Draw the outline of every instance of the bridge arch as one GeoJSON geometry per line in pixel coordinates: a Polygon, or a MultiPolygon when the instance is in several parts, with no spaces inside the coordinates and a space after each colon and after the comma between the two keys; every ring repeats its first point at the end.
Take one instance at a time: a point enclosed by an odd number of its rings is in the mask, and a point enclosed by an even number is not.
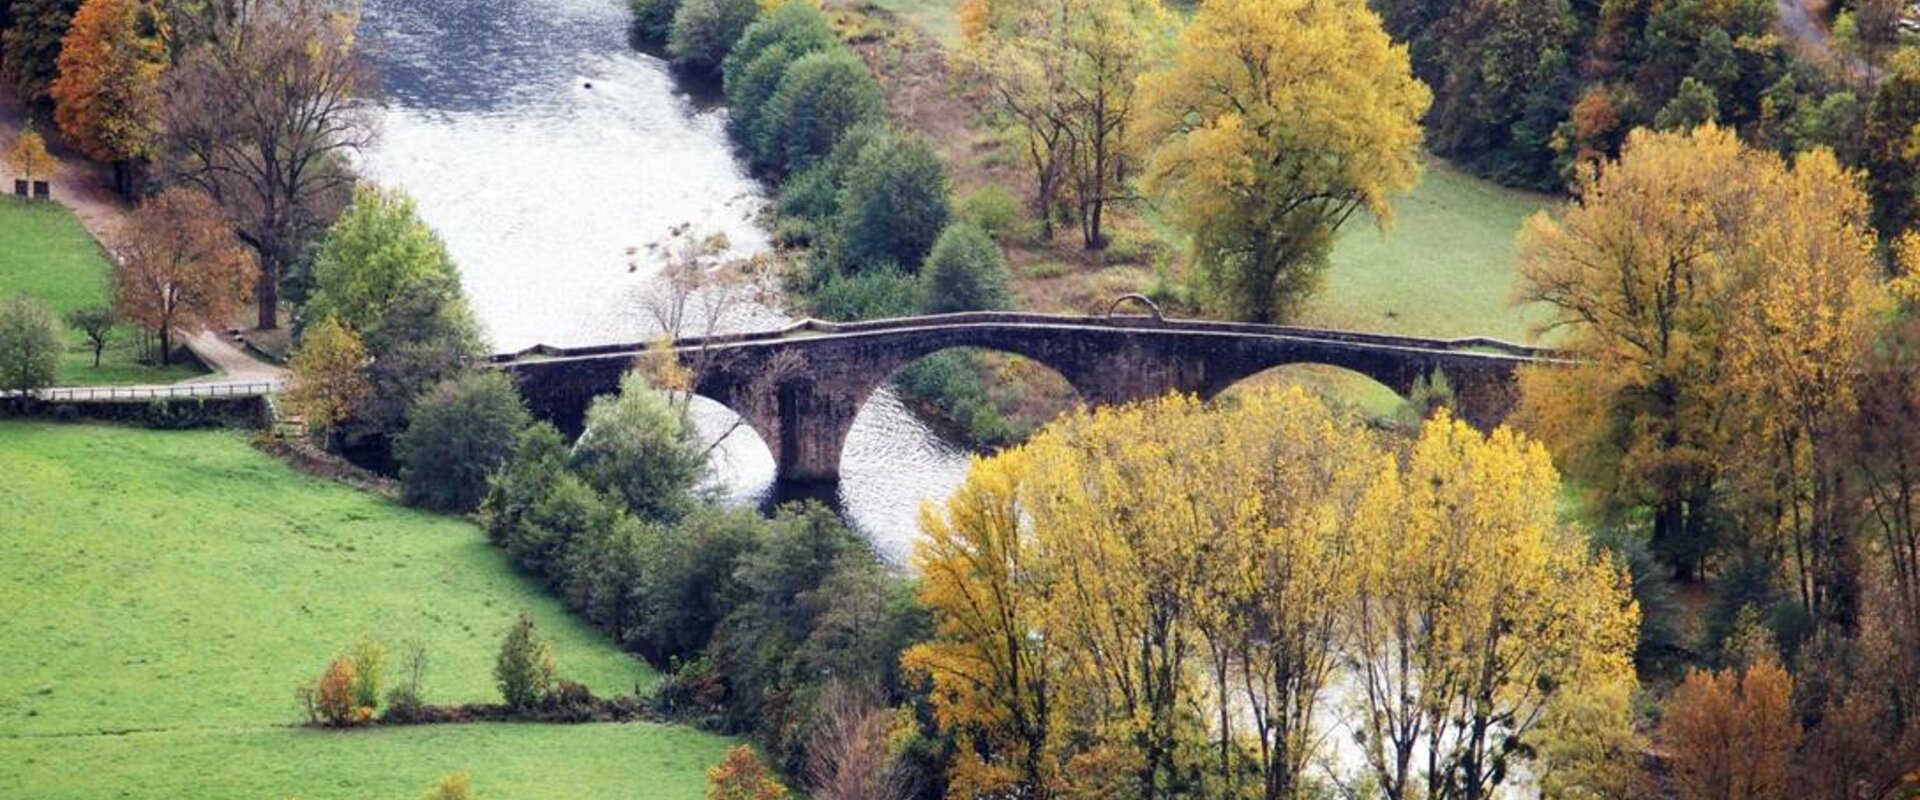
{"type": "Polygon", "coordinates": [[[1205,399],[1232,397],[1237,393],[1272,386],[1298,386],[1335,404],[1354,407],[1376,416],[1396,411],[1409,400],[1408,393],[1387,385],[1371,376],[1345,367],[1311,362],[1294,362],[1276,366],[1257,372],[1227,386],[1205,399]]]}

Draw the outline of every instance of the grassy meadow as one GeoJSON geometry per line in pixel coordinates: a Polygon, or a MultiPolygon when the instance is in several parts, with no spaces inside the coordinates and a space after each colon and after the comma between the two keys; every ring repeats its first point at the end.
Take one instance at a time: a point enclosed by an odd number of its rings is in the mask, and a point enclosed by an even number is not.
{"type": "Polygon", "coordinates": [[[1429,162],[1423,181],[1411,192],[1394,200],[1394,222],[1384,230],[1369,218],[1352,220],[1339,234],[1323,291],[1310,305],[1303,323],[1321,326],[1443,338],[1486,336],[1524,343],[1531,327],[1541,321],[1539,310],[1513,306],[1510,301],[1515,277],[1514,242],[1527,216],[1552,204],[1551,198],[1504,188],[1435,160],[1429,162]]]}
{"type": "Polygon", "coordinates": [[[96,426],[0,423],[0,550],[0,584],[8,587],[0,629],[0,778],[0,797],[413,798],[438,775],[467,768],[481,796],[526,798],[701,797],[704,767],[718,760],[726,740],[685,729],[650,725],[541,726],[489,725],[341,732],[302,730],[294,690],[360,637],[374,636],[388,644],[391,684],[402,643],[421,642],[430,658],[422,692],[429,702],[498,701],[490,674],[500,639],[518,612],[531,613],[554,650],[561,674],[604,694],[628,693],[653,684],[655,673],[573,618],[537,585],[514,573],[473,524],[401,508],[372,495],[295,473],[230,432],[170,433],[96,426]]]}
{"type": "MultiPolygon", "coordinates": [[[[58,317],[83,307],[109,304],[109,265],[99,245],[67,208],[54,204],[0,196],[0,256],[0,301],[22,294],[47,304],[58,317]]],[[[117,330],[98,368],[93,367],[91,348],[82,334],[67,328],[63,318],[60,322],[68,346],[60,364],[58,382],[63,385],[92,385],[173,382],[202,374],[197,366],[178,364],[165,368],[138,363],[141,351],[137,332],[117,330]]]]}

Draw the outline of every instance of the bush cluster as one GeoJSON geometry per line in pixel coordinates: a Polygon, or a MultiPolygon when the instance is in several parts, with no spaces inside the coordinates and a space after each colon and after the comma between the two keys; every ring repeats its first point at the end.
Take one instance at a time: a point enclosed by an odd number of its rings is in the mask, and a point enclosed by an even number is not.
{"type": "MultiPolygon", "coordinates": [[[[482,507],[482,524],[518,567],[542,578],[557,596],[624,646],[671,674],[656,702],[675,715],[732,733],[753,733],[788,765],[799,765],[813,703],[831,678],[884,687],[896,700],[907,693],[895,669],[902,649],[925,635],[928,623],[907,582],[893,575],[831,511],[817,505],[788,508],[769,521],[750,509],[723,509],[698,497],[684,463],[700,452],[685,432],[682,413],[635,379],[620,397],[597,402],[598,416],[632,423],[621,437],[654,442],[621,457],[625,466],[613,470],[598,456],[584,456],[594,435],[571,454],[552,427],[538,424],[521,433],[482,507]]],[[[512,660],[503,645],[501,682],[510,706],[537,707],[561,692],[520,691],[518,685],[539,683],[539,658],[516,645],[512,660]],[[508,694],[508,673],[519,676],[508,694]]]]}

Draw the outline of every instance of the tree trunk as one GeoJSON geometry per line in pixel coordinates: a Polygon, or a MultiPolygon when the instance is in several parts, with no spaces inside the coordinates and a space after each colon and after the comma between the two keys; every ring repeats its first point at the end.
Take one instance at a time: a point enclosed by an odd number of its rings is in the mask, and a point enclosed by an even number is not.
{"type": "Polygon", "coordinates": [[[159,332],[161,364],[163,366],[171,366],[171,356],[172,346],[171,333],[170,329],[163,326],[159,332]]]}
{"type": "Polygon", "coordinates": [[[279,265],[269,258],[262,258],[260,274],[256,288],[256,298],[258,305],[257,325],[260,330],[273,330],[278,328],[278,283],[279,265]]]}

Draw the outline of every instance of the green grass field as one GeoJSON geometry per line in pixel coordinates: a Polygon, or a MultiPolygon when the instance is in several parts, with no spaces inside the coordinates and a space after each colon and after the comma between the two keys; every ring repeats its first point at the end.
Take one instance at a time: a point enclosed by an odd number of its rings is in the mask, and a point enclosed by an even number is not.
{"type": "Polygon", "coordinates": [[[867,0],[853,5],[867,5],[891,12],[934,36],[944,46],[950,48],[957,47],[961,39],[957,14],[962,0],[867,0]]]}
{"type": "Polygon", "coordinates": [[[1420,186],[1395,201],[1395,222],[1384,234],[1370,219],[1355,219],[1342,231],[1326,275],[1325,291],[1311,304],[1304,322],[1320,326],[1436,337],[1489,336],[1522,343],[1541,313],[1510,304],[1514,278],[1514,240],[1527,216],[1551,204],[1550,198],[1506,189],[1464,173],[1444,163],[1432,161],[1420,186]]]}
{"type": "Polygon", "coordinates": [[[650,686],[656,675],[569,615],[534,583],[513,573],[474,525],[407,510],[364,493],[297,474],[229,432],[167,433],[95,426],[0,423],[0,551],[0,609],[0,796],[57,797],[335,798],[414,797],[438,775],[469,768],[483,798],[700,797],[705,766],[718,760],[726,740],[679,728],[644,725],[568,726],[474,726],[379,731],[319,732],[292,727],[302,716],[293,691],[360,636],[424,644],[430,658],[423,692],[430,702],[497,701],[490,673],[500,638],[517,612],[530,612],[555,651],[561,674],[608,695],[650,686]]]}
{"type": "MultiPolygon", "coordinates": [[[[29,202],[6,196],[0,199],[0,275],[0,301],[21,294],[40,300],[62,316],[75,309],[108,304],[108,264],[98,244],[66,208],[53,204],[29,202]]],[[[139,383],[167,383],[193,377],[203,371],[185,364],[162,368],[137,363],[140,349],[135,332],[118,330],[99,368],[92,367],[92,354],[82,334],[66,329],[68,348],[61,361],[58,382],[64,385],[93,385],[139,383]]]]}

